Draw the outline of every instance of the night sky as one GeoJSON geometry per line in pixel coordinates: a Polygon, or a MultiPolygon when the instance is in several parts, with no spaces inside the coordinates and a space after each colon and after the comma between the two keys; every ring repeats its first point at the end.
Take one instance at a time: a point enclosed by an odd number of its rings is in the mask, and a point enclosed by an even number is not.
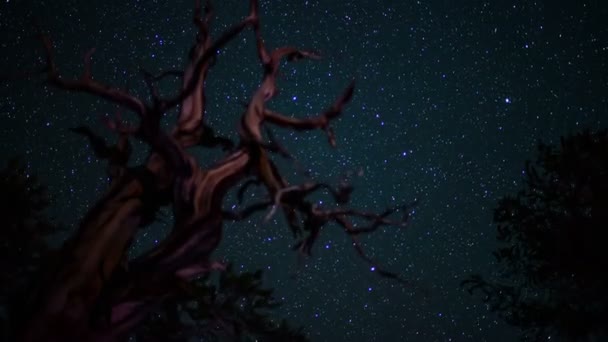
{"type": "MultiPolygon", "coordinates": [[[[285,302],[276,314],[304,327],[313,341],[513,341],[518,333],[488,311],[481,301],[462,290],[458,283],[471,273],[492,274],[495,237],[491,214],[498,198],[521,187],[523,161],[532,157],[537,141],[559,142],[559,136],[588,128],[606,127],[608,120],[608,26],[602,23],[608,16],[608,1],[533,1],[363,0],[359,1],[297,0],[261,2],[262,33],[269,48],[289,44],[322,52],[324,60],[284,64],[279,82],[280,94],[267,107],[299,117],[319,112],[330,104],[352,78],[356,80],[355,98],[335,124],[338,148],[332,150],[322,132],[298,133],[275,129],[277,138],[317,180],[336,182],[346,172],[363,174],[354,178],[354,207],[376,211],[404,202],[420,201],[407,229],[388,228],[364,238],[366,250],[388,268],[416,284],[408,289],[379,277],[355,253],[344,233],[336,226],[326,226],[313,251],[313,257],[299,264],[290,231],[281,217],[265,224],[262,215],[225,227],[225,238],[215,258],[231,260],[238,270],[265,269],[265,283],[285,302]]],[[[81,73],[83,53],[94,46],[93,77],[105,82],[127,87],[143,98],[148,95],[138,68],[156,71],[183,67],[196,30],[191,20],[193,1],[42,1],[4,0],[0,5],[0,73],[27,70],[41,65],[42,50],[34,37],[33,20],[50,33],[56,46],[58,69],[68,77],[81,73]]],[[[0,83],[0,160],[19,153],[50,188],[53,198],[52,217],[73,227],[107,186],[105,164],[96,160],[86,141],[66,128],[87,123],[108,137],[113,136],[100,125],[100,117],[114,115],[118,108],[90,95],[74,94],[48,87],[40,78],[0,83]]],[[[236,124],[247,100],[262,78],[251,30],[247,30],[220,53],[207,81],[207,122],[221,134],[237,139],[236,124]]],[[[215,35],[247,15],[247,0],[214,1],[217,14],[212,28],[215,35]]],[[[170,224],[158,223],[141,233],[132,253],[138,253],[162,237],[170,224]]],[[[283,175],[294,183],[303,178],[301,169],[288,162],[280,162],[283,175]]],[[[221,157],[221,152],[204,150],[199,153],[201,165],[210,165],[221,157]]],[[[140,163],[146,155],[145,147],[137,143],[138,152],[132,164],[140,163]]],[[[169,96],[178,83],[167,82],[162,90],[169,96]]],[[[226,200],[226,208],[235,203],[232,197],[226,200]]]]}

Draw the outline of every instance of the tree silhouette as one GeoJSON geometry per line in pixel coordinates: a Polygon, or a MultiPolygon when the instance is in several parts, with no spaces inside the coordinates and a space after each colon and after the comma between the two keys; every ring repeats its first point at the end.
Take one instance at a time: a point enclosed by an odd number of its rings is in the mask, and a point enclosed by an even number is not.
{"type": "Polygon", "coordinates": [[[500,266],[500,273],[497,280],[486,280],[475,274],[462,284],[471,292],[481,292],[492,310],[496,311],[510,324],[522,329],[522,339],[539,341],[549,339],[570,341],[595,339],[599,337],[607,338],[608,300],[608,255],[606,251],[608,240],[608,138],[606,130],[595,132],[587,131],[562,139],[559,148],[543,144],[538,146],[538,157],[535,163],[526,163],[525,188],[515,196],[507,196],[500,200],[494,214],[500,246],[494,254],[500,266]]]}
{"type": "Polygon", "coordinates": [[[64,244],[32,295],[25,318],[16,329],[19,338],[28,341],[93,341],[126,339],[140,325],[139,335],[149,338],[160,338],[153,331],[156,325],[164,325],[169,338],[188,339],[187,329],[197,336],[199,327],[184,321],[183,314],[208,321],[208,327],[219,328],[222,333],[237,339],[253,335],[271,339],[282,336],[288,339],[300,339],[302,335],[281,324],[271,324],[263,312],[275,306],[268,291],[260,288],[259,274],[230,275],[225,264],[213,260],[212,255],[222,239],[223,221],[241,221],[256,213],[266,212],[265,220],[282,212],[296,240],[294,249],[303,254],[309,254],[323,227],[333,223],[349,236],[358,255],[373,266],[377,275],[408,284],[405,280],[383,268],[365,254],[358,237],[386,226],[404,227],[408,221],[410,204],[400,205],[380,213],[365,212],[348,207],[353,189],[346,178],[335,186],[309,178],[301,184],[290,184],[274,162],[275,155],[291,160],[292,155],[275,140],[270,127],[275,126],[297,131],[320,130],[325,132],[332,147],[337,143],[331,124],[338,119],[354,93],[354,81],[324,110],[307,118],[297,118],[271,110],[266,104],[278,94],[277,78],[282,61],[319,60],[317,52],[287,46],[269,50],[262,38],[257,0],[250,0],[249,12],[245,18],[214,39],[210,35],[209,24],[213,11],[208,1],[204,7],[196,0],[193,18],[198,34],[184,71],[143,72],[152,101],[146,101],[125,90],[104,83],[93,77],[91,67],[92,48],[85,56],[83,74],[76,79],[62,75],[54,57],[54,47],[50,35],[39,31],[46,58],[41,71],[49,85],[69,91],[87,93],[107,100],[134,114],[138,120],[134,125],[125,124],[119,116],[105,121],[106,126],[119,137],[115,144],[109,143],[90,128],[79,126],[71,130],[87,139],[97,157],[108,161],[109,188],[87,213],[74,233],[64,244]],[[205,122],[206,107],[205,82],[219,50],[248,28],[252,29],[263,77],[239,118],[238,144],[217,135],[205,122]],[[161,207],[171,207],[173,223],[169,234],[162,242],[137,257],[129,258],[127,253],[137,231],[153,222],[161,207]],[[202,168],[192,154],[194,148],[218,148],[224,149],[224,157],[208,168],[202,168]],[[143,165],[129,166],[132,139],[137,139],[149,147],[149,153],[143,165]],[[181,88],[171,96],[162,95],[156,84],[166,77],[181,78],[181,88]],[[253,203],[243,203],[244,193],[253,185],[262,186],[268,195],[253,203]],[[237,190],[239,202],[236,210],[225,210],[224,199],[230,190],[237,190]],[[210,283],[200,283],[212,270],[223,273],[213,293],[210,283]],[[161,120],[175,109],[178,113],[174,128],[164,130],[161,120]],[[309,195],[321,192],[328,196],[333,205],[319,206],[309,195]]]}
{"type": "Polygon", "coordinates": [[[60,226],[53,223],[46,215],[46,210],[49,204],[49,199],[46,187],[40,184],[36,175],[28,171],[19,158],[12,158],[0,171],[0,214],[3,220],[0,230],[0,267],[2,271],[0,275],[0,313],[1,328],[0,336],[7,340],[9,335],[9,328],[16,315],[21,304],[16,298],[23,299],[31,280],[43,265],[45,260],[53,252],[46,239],[61,230],[60,226]]]}
{"type": "Polygon", "coordinates": [[[202,338],[206,341],[219,341],[226,340],[249,341],[261,340],[266,341],[308,341],[301,328],[294,329],[284,320],[277,322],[269,315],[271,310],[281,305],[272,296],[273,290],[261,288],[262,270],[237,274],[229,267],[219,275],[219,279],[212,280],[207,276],[184,285],[185,289],[181,295],[173,300],[164,302],[161,307],[150,314],[146,320],[136,329],[135,334],[138,341],[188,341],[194,336],[202,338]]]}

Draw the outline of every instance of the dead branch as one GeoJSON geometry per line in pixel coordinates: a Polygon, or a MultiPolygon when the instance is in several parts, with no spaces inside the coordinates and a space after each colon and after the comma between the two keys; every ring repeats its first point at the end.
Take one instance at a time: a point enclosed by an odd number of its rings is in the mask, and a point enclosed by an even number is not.
{"type": "Polygon", "coordinates": [[[40,33],[40,38],[44,47],[46,63],[45,70],[47,74],[47,79],[49,83],[59,88],[70,91],[86,92],[105,99],[111,102],[124,106],[140,116],[145,115],[147,108],[143,102],[127,92],[121,90],[104,84],[94,80],[91,74],[91,59],[94,49],[89,50],[85,55],[84,60],[84,68],[82,76],[78,79],[69,80],[64,78],[60,75],[54,59],[53,44],[49,35],[40,33]]]}

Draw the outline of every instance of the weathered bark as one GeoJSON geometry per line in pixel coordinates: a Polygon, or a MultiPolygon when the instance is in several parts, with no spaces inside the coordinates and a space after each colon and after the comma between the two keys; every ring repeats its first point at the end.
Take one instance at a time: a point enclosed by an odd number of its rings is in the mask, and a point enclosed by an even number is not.
{"type": "MultiPolygon", "coordinates": [[[[335,147],[335,138],[329,123],[338,117],[353,95],[354,83],[350,84],[329,108],[318,115],[302,119],[291,118],[266,108],[266,103],[277,94],[276,80],[281,59],[295,60],[305,58],[319,59],[316,53],[291,47],[280,47],[268,53],[261,37],[257,0],[251,0],[248,16],[213,41],[209,33],[209,23],[212,13],[208,3],[202,14],[200,0],[195,3],[194,22],[199,30],[197,40],[191,50],[189,62],[183,72],[169,71],[156,76],[144,73],[152,96],[152,103],[146,103],[126,91],[106,85],[92,78],[89,58],[93,50],[86,54],[83,76],[73,80],[61,76],[55,63],[52,43],[48,35],[41,35],[46,54],[46,76],[50,84],[65,90],[90,93],[119,105],[137,114],[139,121],[136,127],[125,127],[118,118],[106,122],[107,126],[121,136],[118,145],[110,147],[87,128],[80,127],[73,130],[88,137],[98,157],[108,159],[112,180],[108,191],[90,210],[71,239],[65,243],[59,259],[33,300],[31,314],[22,327],[21,338],[27,341],[110,340],[124,337],[153,308],[180,291],[181,285],[214,269],[221,269],[222,265],[212,261],[211,255],[221,241],[223,220],[239,220],[261,210],[269,210],[267,217],[271,217],[279,206],[283,210],[294,233],[307,232],[308,237],[296,245],[302,253],[309,254],[322,226],[329,222],[337,222],[352,238],[357,250],[366,260],[375,265],[374,261],[364,255],[356,240],[358,234],[374,231],[381,225],[404,225],[407,217],[393,221],[385,218],[397,209],[380,214],[363,213],[340,206],[348,203],[352,187],[343,186],[336,190],[328,185],[311,181],[301,185],[289,185],[272,161],[270,152],[283,151],[275,142],[267,142],[262,133],[266,123],[297,130],[322,129],[328,134],[330,144],[335,147]],[[217,164],[203,170],[185,149],[205,143],[212,131],[204,123],[205,105],[205,80],[218,50],[248,27],[252,27],[257,43],[257,51],[264,73],[260,87],[255,91],[240,120],[240,143],[217,164]],[[172,205],[174,218],[173,227],[167,238],[149,251],[132,260],[127,260],[126,253],[138,228],[149,224],[154,212],[162,205],[172,205]],[[222,209],[223,200],[227,192],[251,175],[268,190],[269,198],[240,212],[230,212],[222,209]],[[151,153],[145,164],[135,168],[127,168],[131,138],[139,139],[151,147],[151,153]],[[156,80],[169,75],[183,76],[182,88],[174,97],[165,100],[155,87],[156,80]],[[332,209],[321,209],[306,200],[307,195],[319,189],[329,189],[339,207],[332,209]],[[180,110],[175,127],[167,133],[159,126],[162,114],[177,106],[180,110]],[[368,228],[355,230],[347,217],[357,217],[372,223],[368,228]]],[[[232,147],[224,140],[214,138],[225,147],[232,147]]],[[[382,271],[381,275],[397,278],[393,274],[382,271]]]]}

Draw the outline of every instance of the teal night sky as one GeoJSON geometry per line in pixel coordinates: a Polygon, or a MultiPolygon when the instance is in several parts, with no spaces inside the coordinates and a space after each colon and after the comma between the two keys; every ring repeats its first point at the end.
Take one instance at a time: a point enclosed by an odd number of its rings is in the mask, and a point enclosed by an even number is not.
{"type": "MultiPolygon", "coordinates": [[[[310,259],[300,260],[291,249],[292,237],[281,216],[265,224],[262,214],[239,224],[225,225],[225,237],[215,258],[230,260],[241,270],[265,269],[265,281],[285,303],[276,314],[304,327],[313,341],[513,341],[517,333],[487,310],[481,301],[460,288],[459,283],[472,272],[492,276],[495,237],[491,214],[498,198],[521,187],[524,160],[532,157],[537,141],[558,142],[561,135],[585,129],[608,126],[608,24],[608,1],[560,1],[334,0],[262,1],[262,33],[269,48],[287,44],[320,51],[325,59],[283,65],[278,97],[268,107],[295,116],[313,115],[330,105],[352,78],[356,79],[356,95],[336,124],[337,148],[332,150],[322,132],[298,133],[275,129],[276,138],[298,159],[301,169],[288,162],[279,162],[284,174],[293,184],[302,179],[302,167],[319,180],[335,182],[344,172],[356,174],[353,206],[376,212],[402,202],[420,201],[406,230],[388,228],[364,238],[366,250],[385,266],[416,284],[409,289],[379,277],[356,255],[347,236],[336,226],[325,227],[310,259]]],[[[50,33],[55,43],[58,67],[64,75],[75,76],[81,72],[83,53],[94,46],[93,76],[101,81],[130,88],[143,98],[148,94],[138,68],[154,71],[183,67],[196,31],[191,19],[193,1],[90,0],[43,1],[7,0],[0,4],[0,73],[25,70],[41,65],[42,50],[35,38],[34,21],[50,33]]],[[[87,123],[109,137],[110,133],[102,127],[100,117],[114,115],[118,108],[92,96],[57,91],[37,79],[0,83],[0,160],[19,153],[51,188],[54,218],[73,227],[106,187],[105,164],[96,160],[86,141],[67,128],[87,123]]],[[[236,139],[238,117],[262,76],[251,31],[247,30],[220,53],[207,83],[208,107],[207,122],[220,133],[236,139]]],[[[246,0],[215,0],[214,35],[246,16],[248,4],[246,0]]],[[[158,223],[141,232],[132,252],[137,253],[161,238],[170,224],[158,223]]],[[[220,158],[222,151],[201,151],[200,163],[207,166],[220,158]]],[[[139,153],[133,163],[140,163],[147,153],[143,145],[135,145],[139,153]]],[[[164,93],[174,92],[176,83],[166,82],[164,93]]],[[[224,205],[228,208],[236,202],[230,197],[224,205]]]]}

